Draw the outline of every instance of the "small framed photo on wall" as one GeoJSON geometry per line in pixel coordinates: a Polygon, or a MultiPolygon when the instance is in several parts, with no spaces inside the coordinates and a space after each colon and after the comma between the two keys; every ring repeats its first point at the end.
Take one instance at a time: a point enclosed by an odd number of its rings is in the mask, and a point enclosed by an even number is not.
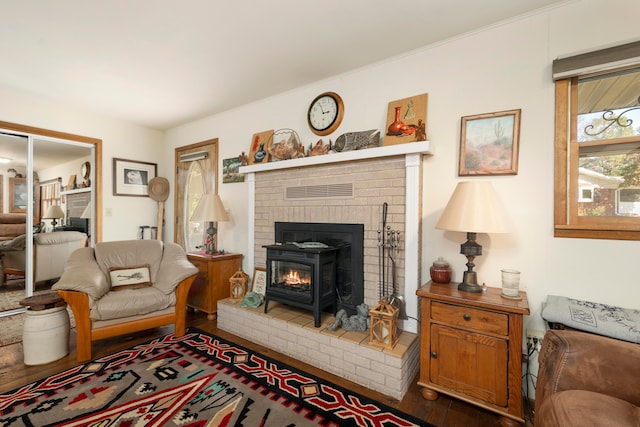
{"type": "Polygon", "coordinates": [[[461,117],[461,131],[459,169],[459,176],[490,175],[516,175],[518,170],[519,135],[520,130],[520,109],[512,110],[461,117]]]}
{"type": "Polygon", "coordinates": [[[143,196],[148,197],[148,187],[149,181],[157,176],[157,164],[153,163],[122,159],[118,158],[113,158],[113,196],[143,196]]]}

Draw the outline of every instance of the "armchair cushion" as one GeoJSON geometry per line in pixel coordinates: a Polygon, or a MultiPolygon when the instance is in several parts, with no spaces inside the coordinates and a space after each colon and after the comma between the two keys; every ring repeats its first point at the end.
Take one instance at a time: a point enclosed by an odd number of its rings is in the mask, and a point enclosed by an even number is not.
{"type": "Polygon", "coordinates": [[[118,319],[133,316],[137,316],[146,314],[161,310],[175,304],[175,295],[166,295],[156,288],[150,285],[150,287],[133,289],[126,289],[119,291],[108,292],[98,301],[94,305],[91,310],[90,316],[92,320],[103,320],[118,319]]]}

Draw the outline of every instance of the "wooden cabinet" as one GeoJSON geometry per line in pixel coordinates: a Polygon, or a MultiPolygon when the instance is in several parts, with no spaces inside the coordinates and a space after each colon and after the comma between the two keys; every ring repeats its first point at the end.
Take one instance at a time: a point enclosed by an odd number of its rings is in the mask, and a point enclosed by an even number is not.
{"type": "Polygon", "coordinates": [[[429,282],[417,291],[420,301],[420,374],[418,383],[422,388],[422,394],[425,399],[434,400],[442,393],[452,396],[502,415],[501,422],[504,426],[519,425],[524,422],[522,398],[522,353],[523,315],[529,314],[526,292],[519,292],[520,300],[501,297],[501,288],[487,288],[487,292],[481,294],[458,291],[457,283],[441,284],[429,282]]]}
{"type": "Polygon", "coordinates": [[[216,318],[218,300],[224,299],[230,297],[230,287],[229,278],[241,268],[242,262],[242,254],[207,255],[203,252],[192,252],[187,254],[189,261],[193,263],[199,270],[198,275],[191,287],[187,301],[187,306],[199,310],[206,312],[210,321],[216,318]]]}

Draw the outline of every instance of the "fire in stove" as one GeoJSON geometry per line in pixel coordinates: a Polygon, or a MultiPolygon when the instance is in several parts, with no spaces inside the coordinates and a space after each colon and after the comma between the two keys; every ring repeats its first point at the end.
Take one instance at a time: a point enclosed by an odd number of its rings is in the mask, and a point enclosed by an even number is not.
{"type": "Polygon", "coordinates": [[[289,272],[279,277],[277,285],[287,288],[291,290],[295,290],[301,292],[309,292],[311,288],[311,279],[308,277],[302,277],[298,271],[291,269],[289,272]]]}

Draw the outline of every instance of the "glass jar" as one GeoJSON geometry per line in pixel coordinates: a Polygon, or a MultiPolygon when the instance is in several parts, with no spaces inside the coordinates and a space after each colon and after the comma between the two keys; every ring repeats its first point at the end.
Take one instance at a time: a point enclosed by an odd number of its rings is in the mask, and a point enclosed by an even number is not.
{"type": "Polygon", "coordinates": [[[434,261],[430,268],[430,272],[431,280],[436,283],[450,283],[451,279],[451,269],[449,263],[441,257],[434,261]]]}

